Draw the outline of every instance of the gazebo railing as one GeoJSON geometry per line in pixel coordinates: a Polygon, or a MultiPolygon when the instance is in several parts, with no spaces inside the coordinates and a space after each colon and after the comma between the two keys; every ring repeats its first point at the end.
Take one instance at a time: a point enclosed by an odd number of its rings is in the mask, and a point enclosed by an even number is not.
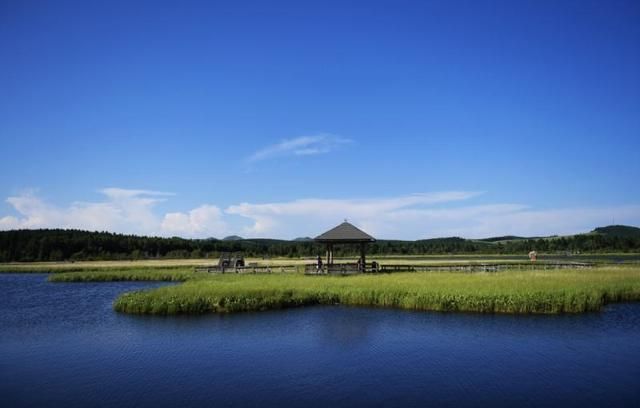
{"type": "Polygon", "coordinates": [[[313,275],[328,274],[338,274],[345,275],[363,273],[367,273],[378,272],[378,268],[377,264],[369,263],[363,266],[357,263],[335,263],[329,265],[323,264],[320,270],[316,264],[305,264],[305,274],[313,275]]]}

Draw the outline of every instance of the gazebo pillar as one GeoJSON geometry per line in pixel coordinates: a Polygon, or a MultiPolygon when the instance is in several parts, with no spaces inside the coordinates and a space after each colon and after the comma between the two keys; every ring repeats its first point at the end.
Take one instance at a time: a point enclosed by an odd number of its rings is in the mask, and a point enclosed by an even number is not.
{"type": "Polygon", "coordinates": [[[327,265],[332,265],[333,263],[333,246],[331,243],[327,243],[327,265]]]}
{"type": "Polygon", "coordinates": [[[363,241],[360,245],[360,254],[363,267],[363,268],[366,267],[366,243],[364,242],[363,241]]]}
{"type": "Polygon", "coordinates": [[[329,244],[327,244],[326,247],[326,265],[328,266],[330,263],[330,255],[329,244]]]}

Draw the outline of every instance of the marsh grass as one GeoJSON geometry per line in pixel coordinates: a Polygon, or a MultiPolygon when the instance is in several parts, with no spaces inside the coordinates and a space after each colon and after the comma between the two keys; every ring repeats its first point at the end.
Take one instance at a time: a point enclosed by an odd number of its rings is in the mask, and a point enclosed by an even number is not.
{"type": "MultiPolygon", "coordinates": [[[[193,269],[193,267],[206,264],[206,260],[198,260],[198,262],[190,262],[190,260],[160,260],[156,261],[97,261],[75,262],[44,262],[22,263],[10,263],[0,264],[0,273],[54,273],[77,272],[90,272],[108,270],[120,271],[127,270],[133,270],[137,271],[142,270],[173,269],[193,269]]],[[[209,261],[209,264],[213,262],[209,261]]]]}
{"type": "Polygon", "coordinates": [[[54,273],[48,276],[48,280],[52,282],[96,282],[119,281],[183,281],[206,278],[206,274],[196,273],[190,268],[184,268],[171,267],[167,268],[149,268],[137,269],[129,268],[121,269],[115,268],[91,269],[87,269],[79,271],[63,271],[54,273]]]}
{"type": "MultiPolygon", "coordinates": [[[[509,313],[575,313],[600,310],[603,305],[612,302],[640,300],[640,270],[636,267],[611,267],[586,270],[512,271],[492,273],[463,273],[439,272],[382,274],[343,277],[327,276],[308,276],[293,274],[251,275],[178,275],[185,282],[180,285],[122,294],[114,303],[114,309],[125,313],[170,315],[181,314],[223,313],[246,311],[255,311],[309,305],[336,304],[453,312],[509,313]]],[[[105,275],[93,275],[98,279],[107,280],[105,275]]]]}

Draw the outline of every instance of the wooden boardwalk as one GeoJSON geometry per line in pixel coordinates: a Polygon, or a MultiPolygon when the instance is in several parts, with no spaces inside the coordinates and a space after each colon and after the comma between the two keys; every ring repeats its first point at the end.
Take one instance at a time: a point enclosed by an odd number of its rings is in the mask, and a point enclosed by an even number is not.
{"type": "MultiPolygon", "coordinates": [[[[541,270],[564,269],[579,269],[592,268],[595,264],[582,262],[553,262],[515,263],[490,263],[430,264],[379,264],[375,267],[369,262],[362,271],[356,263],[341,263],[329,265],[324,265],[319,271],[316,264],[304,264],[304,271],[305,275],[354,275],[364,273],[427,272],[496,272],[504,270],[541,270]]],[[[244,274],[297,273],[302,265],[250,265],[236,267],[204,266],[196,267],[194,271],[199,272],[227,274],[231,273],[244,274]]]]}
{"type": "Polygon", "coordinates": [[[566,263],[554,262],[546,263],[540,262],[538,263],[490,263],[468,264],[444,264],[422,265],[381,265],[380,271],[384,273],[393,272],[416,272],[439,271],[443,271],[482,272],[492,272],[511,269],[522,270],[568,269],[581,269],[593,267],[593,264],[587,263],[572,262],[566,263]]]}
{"type": "Polygon", "coordinates": [[[495,272],[503,270],[538,270],[561,269],[580,269],[591,268],[595,264],[580,262],[538,262],[534,263],[475,263],[453,264],[423,264],[419,265],[403,264],[380,264],[377,268],[373,268],[368,264],[364,271],[360,271],[351,264],[334,264],[329,267],[323,266],[322,270],[318,270],[317,265],[313,264],[305,265],[305,274],[312,275],[340,274],[345,275],[350,275],[362,273],[383,273],[406,272],[431,272],[435,271],[452,272],[495,272]]]}
{"type": "Polygon", "coordinates": [[[202,266],[194,268],[196,272],[217,273],[225,274],[232,273],[256,274],[259,273],[293,273],[297,272],[297,265],[252,265],[233,267],[232,266],[226,267],[216,266],[202,266]]]}

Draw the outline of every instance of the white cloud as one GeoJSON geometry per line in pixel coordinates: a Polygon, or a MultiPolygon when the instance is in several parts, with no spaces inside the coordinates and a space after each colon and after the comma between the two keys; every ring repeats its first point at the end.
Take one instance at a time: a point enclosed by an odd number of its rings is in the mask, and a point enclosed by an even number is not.
{"type": "Polygon", "coordinates": [[[16,217],[10,216],[6,216],[1,218],[0,219],[0,230],[9,230],[18,228],[19,222],[19,221],[16,217]]]}
{"type": "Polygon", "coordinates": [[[505,235],[517,235],[532,236],[586,232],[598,226],[610,225],[614,216],[617,224],[640,225],[640,205],[599,207],[560,208],[543,210],[520,204],[500,203],[479,205],[468,202],[482,193],[462,191],[450,191],[381,198],[339,199],[312,198],[270,203],[241,203],[229,206],[223,211],[215,205],[205,204],[189,210],[158,214],[157,203],[168,200],[173,194],[155,191],[109,188],[100,190],[105,199],[95,202],[74,202],[65,207],[58,207],[44,201],[33,192],[27,192],[7,198],[6,202],[12,206],[17,214],[0,217],[0,230],[27,228],[74,228],[88,230],[100,230],[147,235],[176,236],[200,238],[237,234],[248,237],[293,238],[300,236],[315,236],[338,224],[345,218],[380,239],[416,239],[452,236],[475,238],[505,235]]]}
{"type": "Polygon", "coordinates": [[[537,210],[531,208],[486,214],[476,217],[475,222],[471,225],[472,220],[468,219],[467,225],[462,224],[457,230],[459,236],[474,238],[504,235],[542,236],[553,235],[566,235],[585,232],[589,231],[599,226],[611,225],[614,217],[617,224],[640,225],[640,205],[617,206],[596,208],[592,207],[563,208],[559,209],[537,210]]]}
{"type": "Polygon", "coordinates": [[[354,199],[302,199],[289,202],[258,204],[243,203],[230,206],[224,211],[228,214],[239,215],[253,220],[253,225],[244,229],[243,233],[252,236],[286,236],[292,232],[299,235],[308,235],[332,226],[344,218],[370,226],[369,230],[373,234],[386,231],[384,226],[374,221],[390,214],[399,209],[464,200],[477,196],[477,192],[452,191],[423,194],[417,194],[388,198],[354,199]],[[305,232],[300,227],[307,228],[305,232]]]}
{"type": "Polygon", "coordinates": [[[255,152],[245,160],[250,163],[273,158],[288,156],[305,156],[323,154],[328,153],[342,145],[353,142],[350,139],[342,138],[338,136],[326,133],[321,133],[316,135],[299,137],[292,139],[288,139],[276,144],[265,147],[255,152]]]}
{"type": "Polygon", "coordinates": [[[251,219],[253,224],[244,229],[243,234],[251,236],[292,238],[299,236],[314,236],[336,225],[345,218],[374,236],[385,239],[418,239],[454,236],[469,238],[482,238],[505,235],[523,235],[527,236],[558,235],[586,232],[598,226],[609,225],[613,215],[618,223],[640,225],[640,205],[634,205],[599,208],[574,208],[539,210],[521,204],[451,205],[451,202],[469,199],[479,194],[472,192],[442,192],[378,199],[349,200],[309,199],[278,203],[256,204],[244,203],[228,207],[225,212],[251,219]]]}
{"type": "Polygon", "coordinates": [[[218,207],[211,205],[203,205],[186,213],[180,212],[168,213],[165,215],[161,225],[161,229],[166,232],[181,236],[198,237],[208,237],[217,236],[219,237],[226,232],[226,225],[222,218],[222,212],[218,207]]]}
{"type": "Polygon", "coordinates": [[[162,217],[157,216],[154,210],[154,206],[174,194],[147,190],[132,190],[117,188],[106,188],[98,191],[105,196],[105,200],[100,202],[75,202],[65,208],[60,208],[45,202],[32,192],[26,192],[20,195],[10,197],[6,200],[20,216],[6,216],[0,219],[0,229],[67,228],[150,235],[168,235],[197,236],[204,234],[215,235],[224,231],[225,227],[220,217],[221,211],[216,207],[208,205],[201,206],[186,213],[170,213],[162,217]]]}

